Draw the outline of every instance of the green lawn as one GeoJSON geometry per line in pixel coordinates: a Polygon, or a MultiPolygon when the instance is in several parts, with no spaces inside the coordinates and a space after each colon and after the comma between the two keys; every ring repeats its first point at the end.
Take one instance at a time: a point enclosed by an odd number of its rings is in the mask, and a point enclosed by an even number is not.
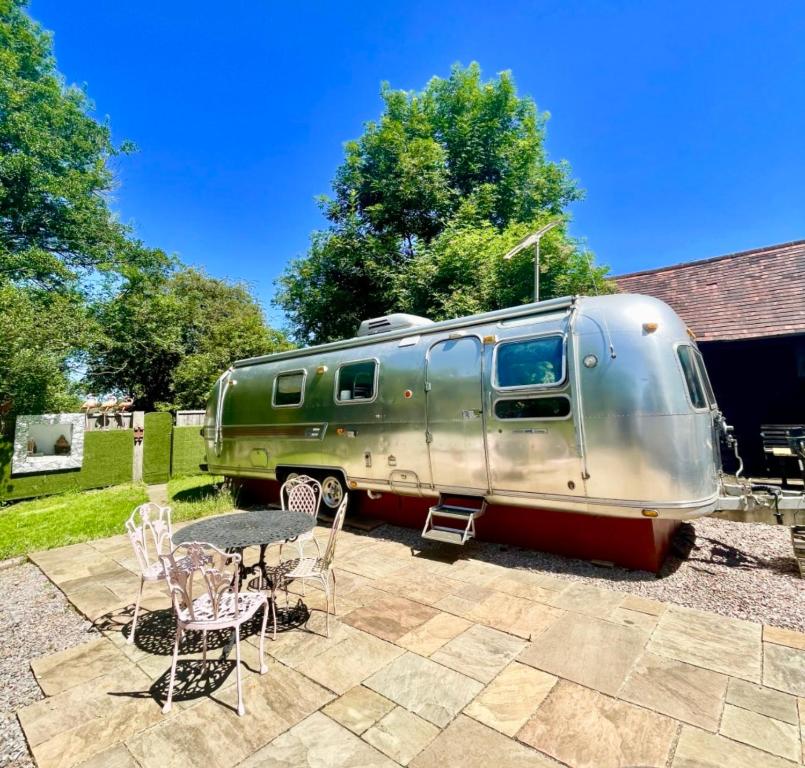
{"type": "MultiPolygon", "coordinates": [[[[124,523],[136,506],[148,500],[146,486],[141,484],[127,484],[104,489],[62,494],[0,506],[0,560],[34,551],[53,548],[124,533],[124,523]]],[[[168,483],[168,489],[173,521],[189,520],[232,510],[236,505],[230,490],[221,487],[222,478],[205,475],[176,478],[168,483]]]]}
{"type": "Polygon", "coordinates": [[[206,516],[230,511],[236,506],[236,502],[230,490],[221,486],[223,478],[206,475],[197,475],[172,479],[168,484],[169,503],[172,509],[172,520],[176,522],[190,520],[206,516]]]}
{"type": "Polygon", "coordinates": [[[104,489],[62,494],[11,504],[0,508],[0,560],[33,551],[52,548],[122,533],[125,521],[137,505],[148,500],[144,485],[125,484],[104,489]]]}

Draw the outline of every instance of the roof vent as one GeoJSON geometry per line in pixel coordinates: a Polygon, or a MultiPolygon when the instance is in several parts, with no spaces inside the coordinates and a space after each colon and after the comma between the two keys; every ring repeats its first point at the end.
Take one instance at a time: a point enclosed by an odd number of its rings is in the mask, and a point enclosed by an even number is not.
{"type": "Polygon", "coordinates": [[[363,321],[360,325],[357,334],[358,337],[381,334],[399,330],[422,327],[432,325],[434,322],[426,318],[408,314],[396,313],[381,317],[363,321]]]}

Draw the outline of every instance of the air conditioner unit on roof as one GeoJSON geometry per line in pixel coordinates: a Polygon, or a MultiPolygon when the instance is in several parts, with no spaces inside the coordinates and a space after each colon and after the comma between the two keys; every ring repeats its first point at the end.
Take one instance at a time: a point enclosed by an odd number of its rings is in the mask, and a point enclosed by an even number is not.
{"type": "Polygon", "coordinates": [[[365,320],[360,324],[357,334],[358,337],[385,333],[404,329],[415,328],[433,325],[433,321],[426,318],[408,314],[400,313],[397,313],[377,318],[365,320]]]}

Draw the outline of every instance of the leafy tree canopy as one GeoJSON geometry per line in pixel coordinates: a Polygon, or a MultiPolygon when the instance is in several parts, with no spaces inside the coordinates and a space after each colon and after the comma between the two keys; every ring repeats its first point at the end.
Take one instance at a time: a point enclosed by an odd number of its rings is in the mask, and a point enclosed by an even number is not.
{"type": "Polygon", "coordinates": [[[0,285],[0,393],[7,393],[13,396],[13,413],[38,413],[63,410],[75,410],[78,404],[76,382],[79,372],[80,360],[76,353],[77,348],[95,338],[96,330],[81,297],[4,283],[0,285]]]}
{"type": "Polygon", "coordinates": [[[146,249],[128,238],[128,230],[118,221],[109,208],[109,198],[115,180],[108,164],[111,158],[131,150],[131,144],[114,145],[109,126],[91,117],[92,105],[84,91],[75,86],[67,86],[56,68],[51,37],[25,13],[23,0],[0,0],[0,279],[60,290],[75,288],[79,276],[93,270],[125,269],[148,264],[163,254],[146,249]]]}
{"type": "MultiPolygon", "coordinates": [[[[512,76],[507,71],[485,82],[477,63],[465,68],[455,65],[448,79],[434,77],[420,93],[392,90],[386,83],[382,87],[383,112],[379,120],[367,123],[363,136],[345,145],[345,158],[335,175],[332,196],[320,200],[330,224],[326,231],[314,233],[308,255],[291,263],[279,280],[277,302],[286,312],[299,341],[325,341],[352,335],[360,320],[399,309],[448,317],[463,312],[466,304],[484,310],[530,300],[529,292],[522,290],[523,259],[506,268],[492,262],[506,251],[493,252],[561,212],[581,196],[566,163],[549,161],[544,148],[546,113],[540,113],[532,99],[518,96],[512,76]],[[442,298],[426,298],[427,286],[416,287],[426,273],[441,286],[442,298]],[[471,250],[482,242],[487,249],[482,255],[471,250]]],[[[566,287],[578,291],[607,289],[602,270],[592,268],[590,258],[562,230],[552,233],[551,261],[546,267],[545,298],[566,287]]]]}
{"type": "Polygon", "coordinates": [[[236,359],[287,349],[289,345],[282,334],[267,327],[260,308],[247,286],[210,277],[193,268],[181,268],[162,276],[136,274],[130,277],[112,299],[95,305],[92,315],[105,334],[90,350],[85,381],[99,391],[113,391],[134,395],[136,407],[144,410],[202,407],[215,380],[236,359]]]}
{"type": "Polygon", "coordinates": [[[109,126],[92,115],[93,106],[83,89],[67,85],[56,67],[51,36],[27,15],[24,0],[0,0],[0,401],[13,397],[13,414],[76,409],[83,376],[96,391],[136,395],[138,408],[201,406],[212,382],[235,358],[264,353],[287,344],[281,334],[266,328],[260,308],[245,286],[212,279],[195,270],[183,268],[161,250],[145,247],[109,208],[116,181],[109,161],[134,149],[130,143],[114,144],[109,126]]]}

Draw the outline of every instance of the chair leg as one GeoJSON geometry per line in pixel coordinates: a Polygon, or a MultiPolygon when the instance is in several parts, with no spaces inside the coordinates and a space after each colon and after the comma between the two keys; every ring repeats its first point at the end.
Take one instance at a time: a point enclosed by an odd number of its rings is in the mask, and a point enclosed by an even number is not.
{"type": "Polygon", "coordinates": [[[203,671],[206,672],[207,666],[207,630],[203,630],[202,633],[203,660],[203,671]]]}
{"type": "Polygon", "coordinates": [[[240,627],[238,624],[235,628],[236,661],[236,672],[238,703],[237,711],[239,716],[245,715],[245,707],[243,703],[242,694],[241,665],[240,642],[240,627]]]}
{"type": "Polygon", "coordinates": [[[277,632],[277,625],[276,602],[275,598],[276,594],[273,590],[272,592],[271,599],[270,599],[272,615],[273,623],[273,631],[272,640],[276,642],[277,632]]]}
{"type": "Polygon", "coordinates": [[[336,571],[332,570],[328,572],[332,574],[332,597],[333,615],[336,615],[337,611],[336,606],[336,577],[335,572],[336,571]]]}
{"type": "Polygon", "coordinates": [[[322,583],[323,589],[325,593],[326,605],[325,609],[326,613],[326,635],[329,639],[330,635],[329,623],[330,609],[330,593],[329,586],[326,579],[322,577],[322,583]]]}
{"type": "Polygon", "coordinates": [[[268,668],[265,662],[264,647],[265,634],[268,615],[268,600],[266,602],[263,613],[263,619],[260,640],[260,645],[259,649],[260,655],[260,673],[263,674],[267,673],[268,668]]]}
{"type": "Polygon", "coordinates": [[[128,644],[133,644],[136,628],[138,616],[144,585],[144,578],[141,576],[140,584],[137,598],[135,606],[134,615],[130,634],[128,638],[128,644]]]}
{"type": "Polygon", "coordinates": [[[172,699],[178,656],[179,647],[183,631],[181,625],[177,625],[174,648],[169,685],[169,689],[167,698],[162,710],[163,714],[167,714],[171,709],[172,705],[172,699]]]}

